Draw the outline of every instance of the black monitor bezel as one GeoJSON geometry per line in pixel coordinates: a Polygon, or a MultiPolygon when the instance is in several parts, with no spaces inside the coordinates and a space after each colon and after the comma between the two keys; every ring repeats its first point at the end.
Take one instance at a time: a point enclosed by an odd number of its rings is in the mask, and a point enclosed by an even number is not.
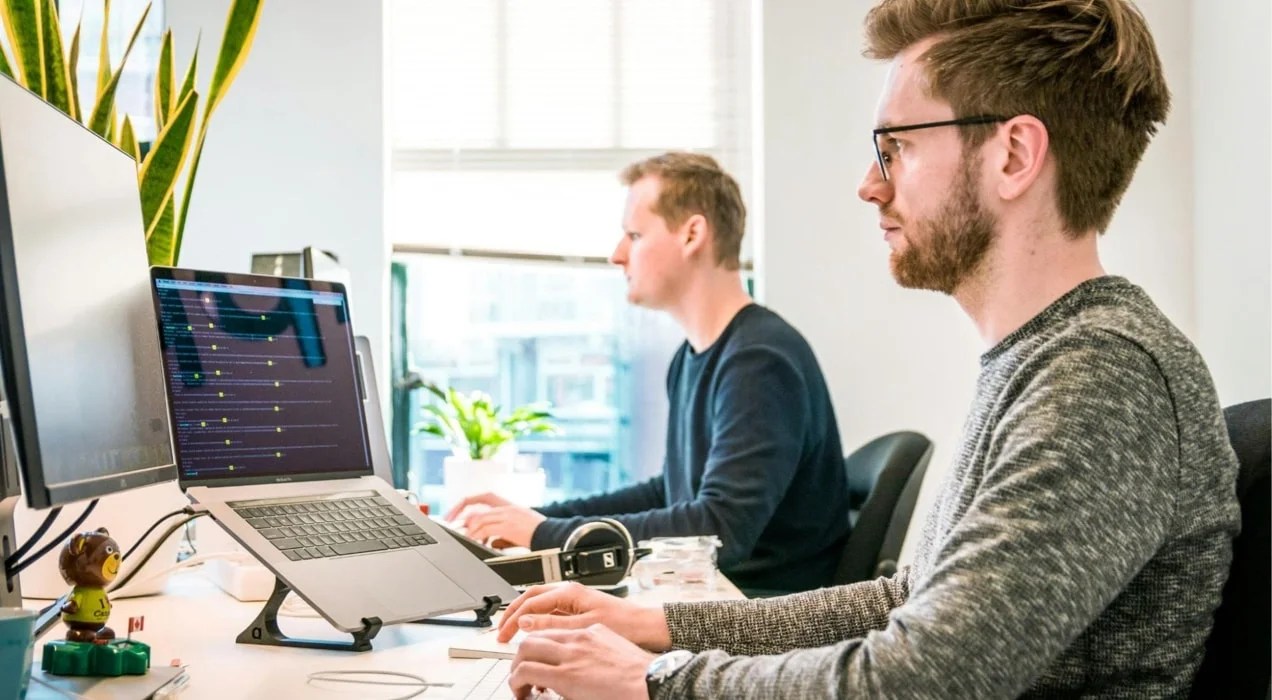
{"type": "MultiPolygon", "coordinates": [[[[13,228],[4,163],[3,143],[0,141],[0,291],[3,297],[0,301],[0,370],[4,384],[0,397],[6,401],[15,444],[10,456],[16,456],[28,507],[39,509],[62,505],[176,479],[177,471],[175,463],[141,469],[123,474],[114,474],[62,484],[49,485],[44,478],[43,460],[39,450],[38,428],[34,410],[34,400],[17,277],[13,228]]],[[[123,158],[133,161],[132,157],[105,140],[101,139],[123,158]]],[[[50,105],[49,112],[63,118],[71,119],[50,105]]],[[[2,440],[7,443],[10,437],[6,434],[2,440]]]]}
{"type": "MultiPolygon", "coordinates": [[[[334,480],[374,475],[374,467],[370,454],[366,417],[362,407],[362,386],[355,386],[354,398],[357,402],[364,448],[367,455],[366,467],[328,471],[312,474],[292,474],[280,476],[196,478],[186,477],[180,470],[180,447],[176,439],[177,420],[171,396],[171,376],[166,360],[163,369],[170,423],[173,430],[173,447],[177,482],[183,491],[196,486],[221,487],[334,480]]],[[[303,283],[311,291],[340,293],[345,302],[345,313],[349,314],[348,296],[344,285],[337,282],[300,278],[158,266],[151,266],[151,295],[155,310],[162,356],[167,350],[167,342],[163,332],[160,304],[157,292],[157,280],[168,280],[233,284],[248,286],[275,286],[282,289],[284,283],[303,283]]],[[[351,315],[347,315],[349,350],[354,363],[353,372],[355,385],[363,381],[358,366],[351,315]]]]}

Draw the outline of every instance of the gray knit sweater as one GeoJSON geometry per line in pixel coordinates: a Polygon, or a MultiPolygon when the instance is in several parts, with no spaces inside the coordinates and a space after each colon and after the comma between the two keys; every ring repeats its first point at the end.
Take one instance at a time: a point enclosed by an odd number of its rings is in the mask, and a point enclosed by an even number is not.
{"type": "Polygon", "coordinates": [[[1159,697],[1185,696],[1199,663],[1227,572],[1240,516],[1235,496],[1236,466],[1211,378],[1196,350],[1136,285],[1107,276],[1078,286],[982,356],[977,393],[950,476],[926,523],[915,563],[890,578],[765,600],[670,604],[665,609],[674,647],[701,652],[660,691],[659,698],[999,698],[1065,695],[1159,697]]]}

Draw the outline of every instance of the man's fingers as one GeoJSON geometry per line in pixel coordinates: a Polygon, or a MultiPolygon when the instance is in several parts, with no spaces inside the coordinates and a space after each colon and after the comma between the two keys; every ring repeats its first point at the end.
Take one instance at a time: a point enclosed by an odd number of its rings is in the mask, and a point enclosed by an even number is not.
{"type": "Polygon", "coordinates": [[[547,633],[557,631],[563,631],[583,629],[587,628],[593,624],[592,615],[586,614],[526,614],[521,616],[517,622],[519,629],[528,632],[533,631],[547,633]]]}
{"type": "Polygon", "coordinates": [[[525,661],[531,661],[553,665],[560,665],[568,659],[568,651],[560,636],[545,632],[525,636],[519,645],[516,657],[525,661]]]}
{"type": "Polygon", "coordinates": [[[557,667],[533,661],[514,660],[511,672],[509,676],[509,686],[518,700],[528,700],[534,697],[535,689],[549,688],[555,685],[560,685],[561,674],[557,667]]]}
{"type": "Polygon", "coordinates": [[[518,619],[525,614],[538,615],[559,612],[569,614],[574,612],[575,608],[571,601],[573,595],[572,586],[548,585],[533,586],[524,594],[514,601],[504,613],[502,617],[498,636],[500,641],[506,642],[520,629],[518,619]]]}

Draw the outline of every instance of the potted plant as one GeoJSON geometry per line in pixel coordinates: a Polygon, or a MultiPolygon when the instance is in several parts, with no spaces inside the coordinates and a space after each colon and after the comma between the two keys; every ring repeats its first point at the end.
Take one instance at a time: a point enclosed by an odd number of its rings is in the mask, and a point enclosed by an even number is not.
{"type": "MultiPolygon", "coordinates": [[[[535,484],[521,484],[514,477],[517,458],[515,439],[520,436],[534,434],[560,434],[546,403],[528,404],[505,412],[484,392],[477,391],[466,394],[451,388],[443,389],[431,383],[421,382],[418,386],[424,387],[435,400],[425,404],[426,419],[415,427],[415,431],[445,438],[453,453],[444,459],[443,470],[446,507],[469,494],[487,491],[501,492],[512,500],[523,502],[528,491],[535,491],[535,484]]],[[[543,478],[542,472],[537,470],[531,476],[541,495],[543,478]]]]}
{"type": "Polygon", "coordinates": [[[198,47],[179,85],[173,68],[173,37],[170,29],[164,33],[156,73],[154,117],[160,133],[143,156],[128,114],[119,119],[114,102],[122,71],[151,8],[148,4],[135,26],[117,67],[112,69],[108,46],[110,0],[106,2],[93,106],[81,108],[77,72],[81,26],[77,24],[68,44],[64,44],[56,0],[0,1],[0,15],[10,51],[0,45],[0,71],[134,157],[138,162],[138,176],[148,257],[152,265],[176,265],[179,253],[193,186],[210,118],[244,63],[252,45],[264,0],[232,0],[222,41],[201,116],[199,112],[199,94],[194,88],[197,70],[198,47]],[[181,196],[176,191],[179,177],[188,162],[181,196]]]}

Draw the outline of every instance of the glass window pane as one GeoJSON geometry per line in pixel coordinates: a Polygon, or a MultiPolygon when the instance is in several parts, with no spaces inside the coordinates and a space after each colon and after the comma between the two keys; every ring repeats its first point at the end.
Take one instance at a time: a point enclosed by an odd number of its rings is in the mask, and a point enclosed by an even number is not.
{"type": "Polygon", "coordinates": [[[474,248],[518,252],[607,257],[619,240],[625,192],[613,171],[478,171],[399,171],[392,174],[388,224],[390,237],[395,243],[474,248]]]}
{"type": "MultiPolygon", "coordinates": [[[[402,255],[398,259],[407,265],[406,321],[408,365],[424,379],[466,391],[483,390],[506,408],[546,399],[565,434],[558,436],[536,436],[517,439],[518,453],[537,454],[547,474],[547,501],[609,490],[660,470],[667,405],[663,384],[667,363],[683,337],[666,316],[626,305],[623,278],[615,268],[488,261],[426,255],[402,255]]],[[[442,461],[452,450],[441,438],[414,432],[410,438],[410,488],[436,509],[442,498],[442,461]]],[[[427,394],[419,390],[410,398],[411,425],[419,423],[427,394]]]]}
{"type": "MultiPolygon", "coordinates": [[[[154,83],[165,24],[162,2],[154,2],[122,73],[116,95],[116,110],[121,123],[125,113],[129,116],[139,143],[153,141],[157,134],[154,112],[154,83]]],[[[82,22],[76,78],[82,114],[88,114],[95,105],[101,34],[104,17],[104,6],[101,0],[59,0],[58,10],[65,48],[69,53],[69,43],[78,23],[82,22]]],[[[132,32],[150,0],[114,0],[111,4],[108,37],[108,49],[113,68],[117,68],[132,32]]]]}
{"type": "Polygon", "coordinates": [[[507,146],[514,148],[586,148],[609,147],[614,144],[614,97],[613,14],[612,3],[607,0],[507,0],[507,89],[508,93],[507,146]]]}
{"type": "Polygon", "coordinates": [[[709,0],[639,0],[623,2],[621,9],[622,36],[621,49],[622,120],[621,146],[633,148],[710,148],[716,145],[715,120],[724,116],[716,113],[716,53],[714,4],[709,0]]]}
{"type": "Polygon", "coordinates": [[[391,6],[388,74],[391,100],[389,129],[393,146],[399,148],[460,148],[489,147],[495,145],[498,137],[498,36],[495,0],[395,0],[391,6]]]}

